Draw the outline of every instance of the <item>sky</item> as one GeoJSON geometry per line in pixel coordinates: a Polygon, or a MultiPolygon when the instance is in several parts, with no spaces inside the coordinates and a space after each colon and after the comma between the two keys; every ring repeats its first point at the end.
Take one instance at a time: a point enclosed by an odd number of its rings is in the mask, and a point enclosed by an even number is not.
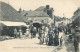
{"type": "Polygon", "coordinates": [[[54,15],[62,17],[64,16],[68,18],[71,18],[72,17],[74,12],[78,9],[79,6],[80,8],[80,0],[0,0],[1,1],[8,3],[17,10],[19,10],[20,6],[22,9],[23,10],[27,10],[25,11],[34,10],[41,6],[50,5],[50,7],[54,8],[54,15]],[[63,14],[64,14],[64,15],[63,16],[63,14]]]}

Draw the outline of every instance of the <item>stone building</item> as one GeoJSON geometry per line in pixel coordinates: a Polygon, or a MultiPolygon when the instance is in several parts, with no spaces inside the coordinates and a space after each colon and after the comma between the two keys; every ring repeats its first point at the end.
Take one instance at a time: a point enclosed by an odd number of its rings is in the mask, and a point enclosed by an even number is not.
{"type": "Polygon", "coordinates": [[[33,25],[35,22],[36,24],[40,23],[38,24],[42,23],[43,20],[45,22],[43,23],[49,24],[54,23],[54,19],[53,12],[54,11],[52,7],[51,9],[49,5],[45,5],[47,6],[42,6],[33,11],[29,10],[31,11],[23,11],[25,10],[21,11],[21,7],[19,12],[23,17],[25,22],[28,22],[33,21],[33,25]]]}

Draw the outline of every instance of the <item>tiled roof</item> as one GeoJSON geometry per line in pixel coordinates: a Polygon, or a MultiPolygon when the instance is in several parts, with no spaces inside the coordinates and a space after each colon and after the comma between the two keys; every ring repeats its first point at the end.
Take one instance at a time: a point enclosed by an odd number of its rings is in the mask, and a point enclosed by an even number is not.
{"type": "Polygon", "coordinates": [[[38,8],[34,11],[43,11],[47,8],[44,6],[42,6],[38,8]]]}
{"type": "Polygon", "coordinates": [[[21,15],[11,6],[8,4],[0,1],[0,20],[3,21],[21,21],[22,19],[21,15]]]}
{"type": "Polygon", "coordinates": [[[22,11],[20,14],[27,17],[49,17],[49,15],[43,11],[22,11]]]}

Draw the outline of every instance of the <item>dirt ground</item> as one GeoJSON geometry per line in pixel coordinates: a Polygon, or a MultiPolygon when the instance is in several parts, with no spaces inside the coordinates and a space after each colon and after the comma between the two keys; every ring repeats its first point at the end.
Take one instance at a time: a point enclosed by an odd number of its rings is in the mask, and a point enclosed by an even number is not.
{"type": "MultiPolygon", "coordinates": [[[[63,37],[65,38],[63,38],[64,42],[62,47],[56,46],[47,46],[45,43],[42,45],[39,44],[39,39],[38,38],[28,39],[30,38],[26,39],[9,39],[8,41],[8,39],[4,41],[0,41],[0,52],[74,52],[75,50],[74,51],[74,46],[72,40],[71,42],[67,41],[68,37],[69,36],[64,35],[63,37]]],[[[2,38],[2,37],[1,36],[1,38],[2,38]]],[[[7,38],[8,38],[8,37],[7,36],[7,38]]]]}

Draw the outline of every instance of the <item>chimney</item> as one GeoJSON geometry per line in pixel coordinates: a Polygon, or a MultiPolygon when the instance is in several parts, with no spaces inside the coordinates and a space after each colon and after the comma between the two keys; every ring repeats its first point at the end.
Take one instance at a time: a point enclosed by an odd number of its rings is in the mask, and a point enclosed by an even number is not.
{"type": "Polygon", "coordinates": [[[46,9],[49,9],[49,5],[46,5],[46,9]]]}
{"type": "Polygon", "coordinates": [[[21,7],[20,9],[19,7],[19,14],[22,10],[21,7]]]}
{"type": "Polygon", "coordinates": [[[30,11],[32,11],[31,9],[30,11]]]}
{"type": "Polygon", "coordinates": [[[25,11],[24,9],[23,11],[25,11]]]}
{"type": "Polygon", "coordinates": [[[55,11],[53,10],[55,9],[51,8],[52,11],[55,11]]]}

